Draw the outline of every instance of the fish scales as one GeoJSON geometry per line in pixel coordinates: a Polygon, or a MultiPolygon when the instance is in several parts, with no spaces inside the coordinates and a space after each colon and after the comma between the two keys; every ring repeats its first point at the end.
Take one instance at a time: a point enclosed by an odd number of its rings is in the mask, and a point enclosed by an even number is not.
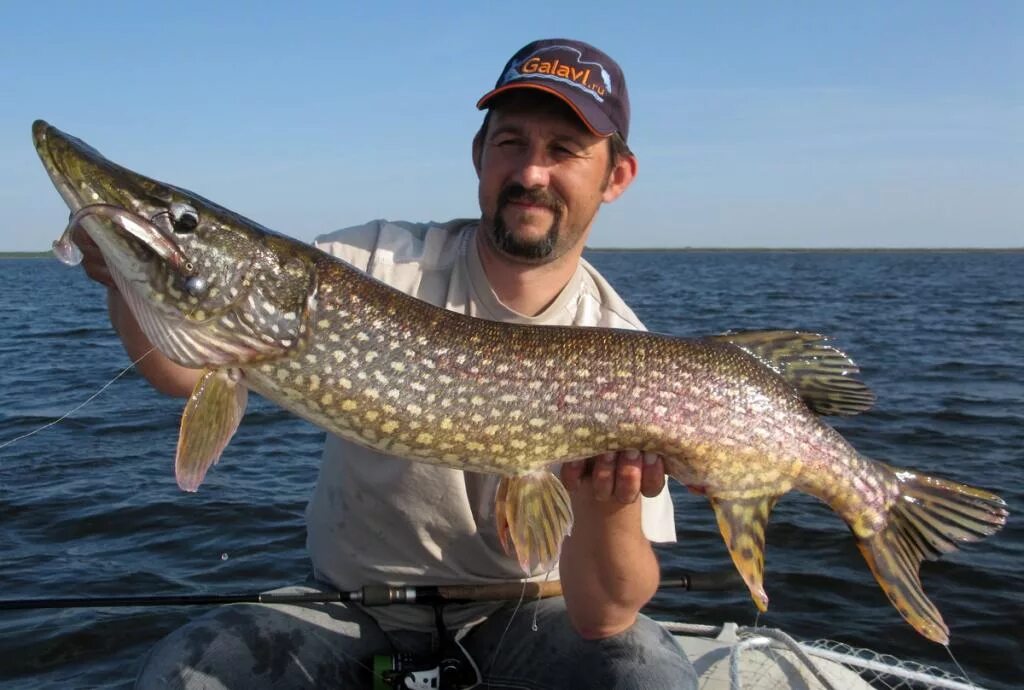
{"type": "MultiPolygon", "coordinates": [[[[290,409],[304,416],[318,416],[321,424],[384,450],[395,448],[444,464],[502,473],[511,469],[525,473],[550,464],[552,457],[563,459],[587,457],[610,448],[634,448],[682,456],[686,449],[704,441],[712,452],[723,453],[713,442],[722,437],[723,425],[735,424],[736,388],[727,377],[713,376],[714,359],[736,359],[737,381],[754,372],[772,383],[774,379],[756,366],[742,368],[747,356],[734,348],[706,348],[653,335],[640,339],[622,333],[500,325],[426,307],[342,267],[331,264],[320,269],[334,273],[318,282],[335,284],[327,294],[319,294],[315,309],[306,316],[311,336],[301,349],[246,373],[254,390],[272,397],[278,389],[290,400],[290,409]],[[688,377],[692,384],[685,390],[671,383],[688,377]],[[689,418],[693,433],[678,429],[689,418]],[[684,400],[695,413],[686,414],[684,400]]],[[[734,432],[727,437],[748,455],[770,455],[778,435],[752,436],[744,446],[734,432]]],[[[739,431],[750,426],[740,419],[739,431]]]]}
{"type": "Polygon", "coordinates": [[[860,413],[872,407],[873,395],[859,379],[857,366],[822,335],[792,331],[754,331],[688,339],[630,331],[530,326],[473,319],[420,302],[315,249],[276,234],[191,192],[149,179],[107,160],[86,144],[40,121],[32,125],[36,148],[47,172],[74,215],[54,250],[62,260],[74,260],[70,231],[81,226],[101,249],[114,280],[148,339],[169,359],[202,372],[183,413],[175,462],[179,486],[194,491],[229,441],[244,413],[249,388],[329,431],[364,445],[413,460],[501,475],[494,509],[502,542],[528,573],[553,566],[572,519],[569,497],[548,466],[618,449],[661,453],[668,475],[707,496],[728,550],[756,605],[764,611],[768,601],[763,585],[766,523],[778,498],[793,489],[821,499],[847,522],[872,573],[895,607],[924,637],[946,644],[949,629],[920,586],[919,564],[999,531],[1008,517],[1005,503],[992,492],[876,462],[860,454],[819,415],[860,413]]]}
{"type": "Polygon", "coordinates": [[[462,317],[407,297],[348,268],[309,257],[323,277],[317,283],[331,286],[306,318],[311,337],[304,347],[270,365],[273,373],[246,371],[253,389],[270,398],[282,391],[291,411],[375,449],[456,468],[499,473],[528,473],[553,462],[589,457],[603,451],[628,448],[656,452],[670,458],[670,474],[727,498],[783,493],[794,487],[819,497],[847,519],[877,524],[897,491],[836,432],[811,418],[794,390],[742,351],[732,347],[624,332],[518,326],[462,317]],[[863,476],[871,491],[846,491],[853,476],[863,476]]]}

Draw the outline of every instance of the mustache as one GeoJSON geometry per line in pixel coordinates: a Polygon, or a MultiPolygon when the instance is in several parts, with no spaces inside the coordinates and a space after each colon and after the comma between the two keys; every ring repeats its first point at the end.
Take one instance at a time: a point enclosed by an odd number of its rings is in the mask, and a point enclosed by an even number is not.
{"type": "Polygon", "coordinates": [[[503,208],[510,203],[523,203],[542,206],[556,212],[560,211],[564,205],[560,198],[550,191],[542,188],[533,188],[529,189],[517,183],[511,183],[502,190],[498,199],[498,208],[503,208]]]}

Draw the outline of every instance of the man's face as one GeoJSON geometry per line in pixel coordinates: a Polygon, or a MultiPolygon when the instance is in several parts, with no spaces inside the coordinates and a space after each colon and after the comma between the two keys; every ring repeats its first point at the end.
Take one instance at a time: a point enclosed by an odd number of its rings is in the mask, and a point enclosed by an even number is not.
{"type": "Polygon", "coordinates": [[[545,263],[561,256],[584,240],[601,203],[606,200],[609,178],[609,147],[607,141],[591,133],[566,105],[551,96],[527,93],[512,95],[493,110],[486,134],[476,154],[479,178],[479,199],[482,215],[481,228],[495,249],[507,257],[531,263],[545,263]]]}

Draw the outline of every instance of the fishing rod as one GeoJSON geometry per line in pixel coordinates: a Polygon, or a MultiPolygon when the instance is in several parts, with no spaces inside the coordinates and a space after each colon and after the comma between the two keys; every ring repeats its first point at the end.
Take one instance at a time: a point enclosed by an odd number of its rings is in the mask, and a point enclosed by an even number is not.
{"type": "MultiPolygon", "coordinates": [[[[265,592],[216,595],[148,595],[128,596],[35,598],[0,600],[0,610],[137,607],[182,606],[207,606],[240,603],[288,604],[337,603],[355,603],[370,607],[403,604],[465,603],[483,601],[548,598],[562,595],[561,582],[556,580],[547,582],[512,582],[472,585],[420,586],[369,585],[356,590],[283,593],[265,592]]],[[[697,573],[682,572],[674,573],[660,581],[658,590],[679,589],[686,591],[723,591],[736,589],[745,585],[735,570],[717,572],[697,573]]]]}

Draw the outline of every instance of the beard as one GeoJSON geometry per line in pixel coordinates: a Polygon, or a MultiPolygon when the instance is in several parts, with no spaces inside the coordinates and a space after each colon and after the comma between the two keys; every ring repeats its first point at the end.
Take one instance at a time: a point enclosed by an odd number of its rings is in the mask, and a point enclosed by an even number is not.
{"type": "Polygon", "coordinates": [[[546,259],[553,254],[558,244],[561,222],[565,205],[552,192],[541,189],[528,189],[518,184],[511,184],[503,189],[499,196],[494,219],[492,237],[494,245],[500,252],[513,257],[534,261],[546,259]],[[504,212],[513,202],[526,203],[542,206],[550,210],[552,214],[551,225],[541,238],[533,240],[525,240],[516,237],[511,229],[505,223],[504,212]]]}

